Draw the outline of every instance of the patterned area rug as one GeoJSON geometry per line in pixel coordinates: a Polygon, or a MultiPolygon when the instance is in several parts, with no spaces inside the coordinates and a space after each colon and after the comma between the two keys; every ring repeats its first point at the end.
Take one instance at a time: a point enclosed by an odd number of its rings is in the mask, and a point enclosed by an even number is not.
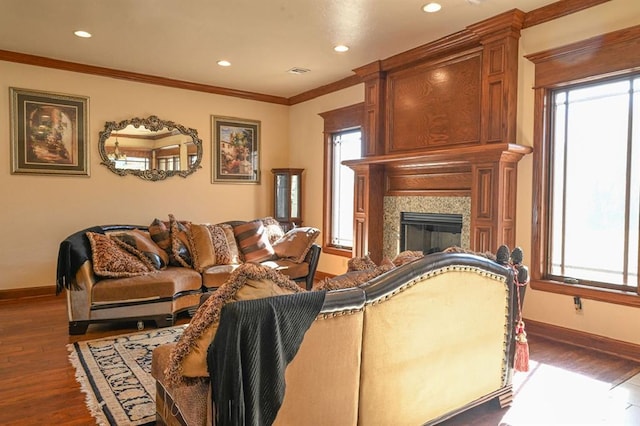
{"type": "Polygon", "coordinates": [[[160,345],[177,341],[186,325],[159,329],[143,332],[68,344],[69,358],[76,371],[76,377],[86,395],[87,406],[99,425],[121,426],[155,424],[155,382],[151,374],[152,351],[160,345]]]}

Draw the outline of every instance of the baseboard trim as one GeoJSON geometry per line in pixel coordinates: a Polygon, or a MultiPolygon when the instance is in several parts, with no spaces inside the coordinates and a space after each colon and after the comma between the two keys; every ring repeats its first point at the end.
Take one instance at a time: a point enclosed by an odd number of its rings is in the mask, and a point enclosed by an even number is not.
{"type": "Polygon", "coordinates": [[[37,297],[44,296],[55,295],[56,290],[55,286],[42,286],[38,287],[20,288],[4,290],[0,290],[0,300],[7,300],[23,298],[32,297],[37,297]]]}
{"type": "Polygon", "coordinates": [[[638,362],[640,362],[640,345],[613,339],[577,330],[562,327],[546,323],[525,319],[526,330],[529,335],[541,337],[560,342],[572,345],[586,348],[613,355],[638,362]]]}

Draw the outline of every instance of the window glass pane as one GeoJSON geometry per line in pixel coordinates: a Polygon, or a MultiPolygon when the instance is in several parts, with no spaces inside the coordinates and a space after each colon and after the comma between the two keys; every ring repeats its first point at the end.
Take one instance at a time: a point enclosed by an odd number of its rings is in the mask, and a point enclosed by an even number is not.
{"type": "Polygon", "coordinates": [[[557,104],[563,97],[557,96],[553,120],[553,144],[551,238],[551,274],[572,278],[615,284],[625,284],[625,257],[628,253],[625,242],[627,225],[627,169],[629,130],[629,80],[576,88],[568,91],[566,106],[557,104]]]}
{"type": "Polygon", "coordinates": [[[632,134],[631,163],[632,164],[630,182],[630,198],[629,243],[629,278],[627,284],[634,287],[638,287],[638,262],[640,239],[640,78],[636,78],[633,83],[633,107],[631,116],[633,121],[632,126],[632,134]]]}
{"type": "Polygon", "coordinates": [[[333,138],[333,165],[332,188],[332,232],[331,239],[332,245],[343,247],[353,247],[353,211],[354,189],[354,172],[348,167],[342,164],[343,161],[361,158],[361,132],[358,130],[335,134],[333,138]]]}

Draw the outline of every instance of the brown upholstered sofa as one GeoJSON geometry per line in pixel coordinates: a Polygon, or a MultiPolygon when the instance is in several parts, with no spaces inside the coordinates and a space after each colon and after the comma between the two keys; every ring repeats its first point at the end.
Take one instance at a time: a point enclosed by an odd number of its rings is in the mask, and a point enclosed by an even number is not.
{"type": "MultiPolygon", "coordinates": [[[[517,308],[517,293],[512,270],[484,257],[463,253],[439,253],[426,256],[390,270],[356,287],[327,291],[321,311],[306,333],[297,353],[285,371],[286,392],[274,425],[408,425],[434,424],[481,403],[495,398],[503,407],[511,404],[515,343],[514,336],[517,308]]],[[[214,414],[208,377],[194,378],[180,382],[171,377],[176,370],[176,359],[185,362],[190,354],[181,358],[179,348],[184,341],[155,348],[153,353],[152,374],[156,380],[157,424],[178,425],[209,425],[214,414]]],[[[233,300],[256,297],[256,287],[274,284],[254,279],[250,292],[241,297],[238,292],[233,300]]],[[[196,321],[207,307],[203,305],[187,328],[197,328],[196,321]]],[[[268,289],[267,294],[278,294],[268,289]]]]}
{"type": "Polygon", "coordinates": [[[96,226],[74,233],[61,243],[58,259],[57,292],[67,291],[69,334],[84,334],[91,323],[124,320],[154,320],[158,327],[172,325],[177,314],[184,311],[193,314],[199,305],[202,294],[213,291],[227,280],[232,271],[245,261],[260,262],[278,270],[306,288],[311,288],[320,255],[320,247],[313,242],[319,231],[314,228],[297,228],[286,233],[278,223],[270,217],[248,221],[231,221],[215,225],[192,224],[184,221],[178,223],[170,214],[170,221],[163,223],[157,219],[149,226],[121,225],[96,226]],[[221,244],[226,248],[223,256],[221,249],[221,244]]]}

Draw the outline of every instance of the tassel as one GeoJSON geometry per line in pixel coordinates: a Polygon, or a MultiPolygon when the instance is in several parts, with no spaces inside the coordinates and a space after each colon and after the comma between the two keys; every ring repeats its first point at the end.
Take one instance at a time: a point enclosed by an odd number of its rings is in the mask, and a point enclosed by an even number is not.
{"type": "Polygon", "coordinates": [[[514,367],[515,371],[522,372],[529,372],[529,348],[525,330],[524,327],[524,322],[520,320],[516,328],[516,347],[515,352],[514,367]]]}

